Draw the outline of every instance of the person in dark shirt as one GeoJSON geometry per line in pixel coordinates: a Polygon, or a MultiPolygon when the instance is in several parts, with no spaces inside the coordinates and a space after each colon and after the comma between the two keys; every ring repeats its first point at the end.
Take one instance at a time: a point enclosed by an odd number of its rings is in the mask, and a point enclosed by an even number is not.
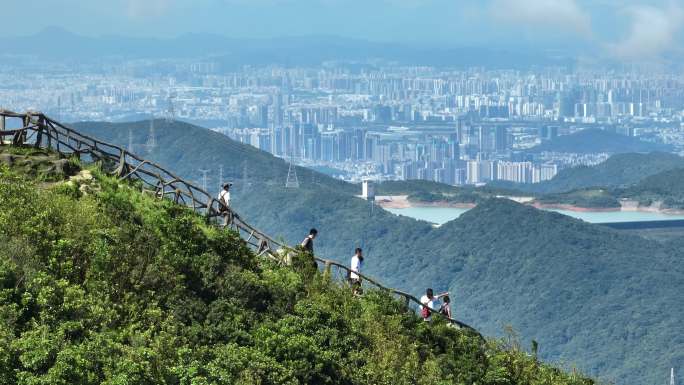
{"type": "Polygon", "coordinates": [[[452,319],[452,315],[450,302],[450,298],[447,294],[447,296],[444,296],[442,300],[443,302],[440,308],[440,313],[447,317],[447,318],[452,319]]]}
{"type": "Polygon", "coordinates": [[[318,265],[315,259],[314,248],[314,240],[316,237],[318,232],[314,227],[310,231],[308,236],[302,241],[301,246],[311,257],[311,265],[314,269],[318,269],[318,265]]]}
{"type": "Polygon", "coordinates": [[[310,231],[308,236],[302,241],[301,246],[308,252],[313,255],[314,255],[314,239],[316,238],[318,231],[314,228],[313,227],[310,231]]]}

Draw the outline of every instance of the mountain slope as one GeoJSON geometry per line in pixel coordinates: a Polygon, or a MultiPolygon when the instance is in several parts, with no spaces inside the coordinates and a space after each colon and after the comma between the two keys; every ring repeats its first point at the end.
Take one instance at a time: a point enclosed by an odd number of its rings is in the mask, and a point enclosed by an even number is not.
{"type": "Polygon", "coordinates": [[[139,193],[136,188],[92,169],[92,179],[84,172],[80,181],[54,185],[45,190],[32,178],[0,167],[0,380],[0,384],[292,384],[493,384],[509,383],[591,385],[593,381],[540,364],[535,358],[513,347],[486,342],[436,321],[428,324],[384,293],[370,291],[361,298],[354,297],[348,288],[337,286],[313,270],[292,270],[258,259],[235,234],[212,227],[188,209],[139,193]]]}
{"type": "Polygon", "coordinates": [[[684,167],[684,158],[674,154],[659,152],[645,154],[630,153],[613,155],[601,164],[591,167],[578,167],[561,170],[553,179],[537,184],[494,183],[493,186],[507,187],[540,194],[551,193],[559,193],[591,187],[613,188],[635,184],[647,177],[668,170],[684,167]]]}
{"type": "MultiPolygon", "coordinates": [[[[552,360],[559,359],[624,383],[652,383],[662,375],[663,366],[671,364],[684,350],[677,338],[683,333],[677,322],[684,317],[679,294],[684,288],[683,280],[667,274],[671,291],[653,283],[662,261],[669,260],[673,272],[681,270],[682,260],[676,247],[629,238],[611,230],[505,202],[486,203],[453,222],[436,229],[426,223],[392,215],[352,195],[360,193],[358,187],[298,168],[302,187],[296,190],[283,188],[288,165],[268,155],[201,128],[177,123],[168,126],[159,121],[157,125],[159,147],[145,156],[178,171],[181,176],[198,178],[198,169],[210,169],[215,176],[220,164],[235,181],[235,206],[244,217],[266,232],[297,245],[312,225],[320,230],[316,245],[317,253],[347,264],[355,246],[362,246],[367,256],[364,269],[392,286],[420,294],[429,286],[439,290],[452,288],[457,306],[457,317],[492,334],[500,333],[503,324],[510,324],[527,339],[536,338],[542,346],[541,356],[552,360]],[[626,331],[641,330],[648,326],[644,345],[638,343],[639,336],[616,337],[620,326],[626,331]],[[610,294],[615,303],[607,306],[604,294],[610,294]],[[596,322],[596,329],[587,329],[583,323],[596,322]],[[248,170],[248,179],[242,179],[243,164],[248,170]],[[567,280],[563,276],[570,273],[577,279],[567,280]]],[[[125,145],[130,127],[135,143],[145,143],[148,123],[114,125],[90,123],[77,125],[79,129],[125,145]]]]}
{"type": "Polygon", "coordinates": [[[679,251],[659,243],[620,233],[554,213],[541,211],[505,200],[494,200],[480,205],[431,235],[424,255],[431,255],[429,269],[415,272],[409,279],[415,283],[448,280],[455,298],[457,317],[463,315],[475,325],[484,325],[486,333],[494,333],[500,325],[511,324],[524,336],[539,340],[543,356],[555,361],[566,362],[580,361],[589,372],[620,383],[655,383],[673,366],[684,359],[684,326],[677,320],[684,319],[684,306],[679,297],[684,285],[684,262],[679,251]],[[620,361],[620,366],[605,365],[617,357],[620,361]],[[653,358],[647,352],[657,352],[653,358]]]}

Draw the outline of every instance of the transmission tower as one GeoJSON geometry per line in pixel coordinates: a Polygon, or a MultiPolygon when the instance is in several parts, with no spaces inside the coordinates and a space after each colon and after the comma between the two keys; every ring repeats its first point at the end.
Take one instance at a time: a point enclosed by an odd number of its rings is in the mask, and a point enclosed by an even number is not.
{"type": "Polygon", "coordinates": [[[155,124],[154,117],[150,120],[150,124],[148,136],[148,140],[146,145],[148,152],[151,152],[156,149],[157,146],[155,128],[155,124]]]}
{"type": "Polygon", "coordinates": [[[173,94],[169,93],[168,100],[167,114],[166,118],[167,122],[171,122],[175,119],[175,115],[174,100],[175,96],[173,94]]]}
{"type": "Polygon", "coordinates": [[[208,180],[208,173],[211,171],[207,169],[200,169],[198,170],[201,174],[202,172],[202,188],[205,192],[207,190],[208,180]]]}
{"type": "Polygon", "coordinates": [[[243,163],[243,171],[242,184],[243,182],[242,189],[246,193],[249,189],[248,185],[249,187],[248,175],[247,162],[243,163]]]}
{"type": "Polygon", "coordinates": [[[129,128],[128,131],[128,144],[127,149],[130,153],[134,153],[134,146],[133,137],[133,133],[131,128],[129,128]]]}
{"type": "Polygon", "coordinates": [[[286,182],[285,187],[288,188],[295,188],[295,189],[299,188],[299,183],[296,171],[296,166],[294,166],[294,157],[292,154],[290,159],[288,173],[286,182]]]}

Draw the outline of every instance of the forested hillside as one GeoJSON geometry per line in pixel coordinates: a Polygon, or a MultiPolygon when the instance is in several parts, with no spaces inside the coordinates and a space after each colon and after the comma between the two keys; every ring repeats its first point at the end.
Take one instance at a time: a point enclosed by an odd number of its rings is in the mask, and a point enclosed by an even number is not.
{"type": "MultiPolygon", "coordinates": [[[[366,250],[366,271],[393,286],[419,294],[429,286],[439,290],[452,288],[458,318],[492,334],[502,333],[503,325],[510,324],[527,342],[534,338],[541,344],[541,358],[560,360],[621,384],[654,383],[661,379],[665,370],[683,357],[679,336],[684,334],[679,320],[684,319],[684,308],[679,295],[684,289],[681,253],[674,245],[646,241],[555,214],[542,212],[509,202],[486,201],[463,217],[436,229],[426,223],[392,215],[352,195],[360,193],[360,188],[298,168],[301,189],[284,189],[287,163],[249,147],[238,144],[223,136],[186,124],[165,125],[158,120],[157,129],[159,147],[144,155],[178,171],[182,177],[198,178],[200,169],[209,169],[217,176],[219,165],[223,165],[225,175],[235,181],[235,207],[259,228],[294,244],[299,243],[311,226],[321,230],[315,246],[318,254],[346,263],[357,245],[366,250]]],[[[135,143],[146,143],[149,122],[130,125],[81,124],[77,127],[126,146],[130,127],[135,143]]],[[[209,183],[218,186],[216,178],[209,183]]]]}
{"type": "Polygon", "coordinates": [[[14,385],[55,384],[324,384],[545,384],[591,385],[593,381],[539,363],[535,356],[522,351],[515,340],[483,343],[480,338],[437,321],[427,324],[385,293],[369,291],[361,298],[312,269],[293,269],[258,259],[235,234],[211,226],[188,209],[138,193],[139,189],[92,169],[67,182],[58,182],[63,173],[47,173],[40,162],[38,173],[17,172],[0,165],[0,362],[0,384],[14,385]]]}
{"type": "Polygon", "coordinates": [[[663,207],[681,210],[684,210],[684,168],[680,168],[666,171],[647,177],[635,185],[618,191],[614,194],[624,198],[636,200],[642,205],[648,206],[657,202],[662,202],[663,207]]]}
{"type": "Polygon", "coordinates": [[[461,314],[474,324],[485,325],[486,333],[494,333],[501,325],[512,324],[524,336],[540,340],[542,355],[554,361],[586,363],[585,369],[618,383],[641,384],[659,383],[669,368],[684,360],[684,341],[679,337],[683,332],[684,306],[680,296],[684,286],[684,261],[676,244],[663,244],[576,220],[556,213],[542,211],[506,200],[492,200],[477,207],[430,235],[420,259],[423,268],[406,278],[415,285],[428,280],[449,281],[461,314]],[[615,357],[620,357],[620,365],[608,367],[615,357]],[[650,358],[649,352],[659,352],[650,358]]]}

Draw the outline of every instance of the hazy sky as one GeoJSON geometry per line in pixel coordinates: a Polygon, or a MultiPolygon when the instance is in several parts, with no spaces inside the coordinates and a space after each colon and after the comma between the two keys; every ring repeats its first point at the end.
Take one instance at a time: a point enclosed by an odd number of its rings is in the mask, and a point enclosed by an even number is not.
{"type": "Polygon", "coordinates": [[[81,34],[95,36],[105,34],[140,36],[172,37],[191,32],[207,32],[236,37],[258,37],[316,35],[335,35],[381,41],[394,41],[436,45],[536,45],[561,48],[567,45],[598,47],[619,57],[656,56],[667,50],[681,50],[684,21],[684,0],[106,0],[0,0],[3,4],[1,36],[32,34],[48,26],[59,26],[81,34]]]}

